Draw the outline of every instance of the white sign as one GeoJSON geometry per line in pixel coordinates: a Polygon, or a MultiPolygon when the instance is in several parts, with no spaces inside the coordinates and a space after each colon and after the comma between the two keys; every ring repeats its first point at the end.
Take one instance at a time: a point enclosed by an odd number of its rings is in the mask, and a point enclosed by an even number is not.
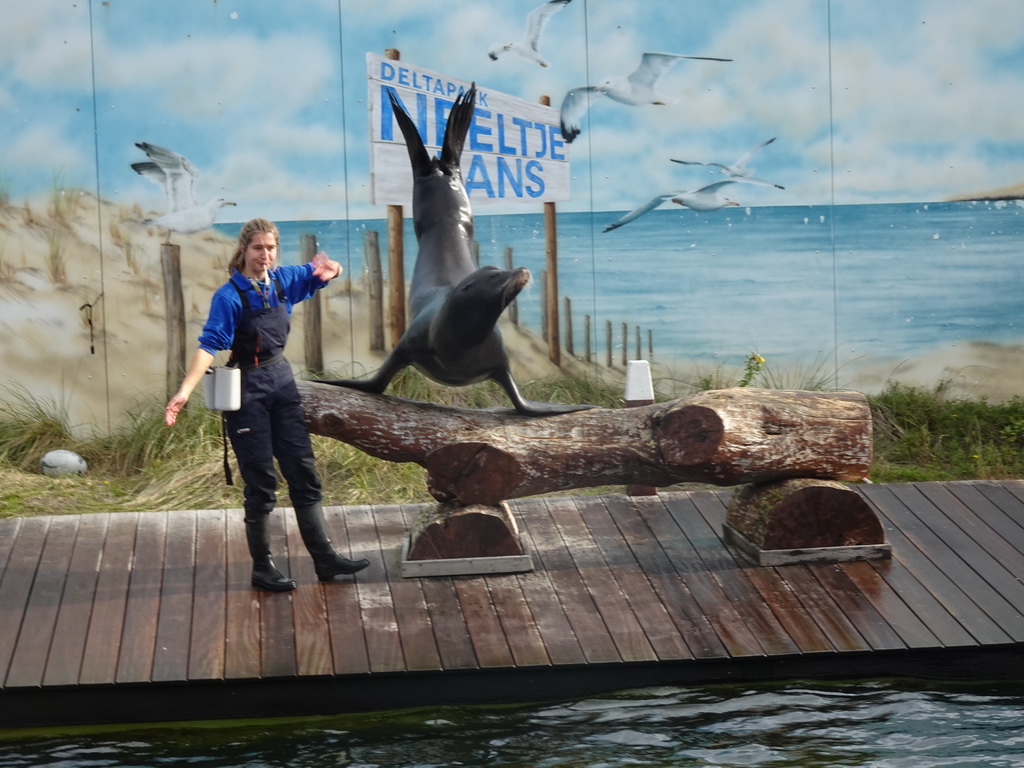
{"type": "MultiPolygon", "coordinates": [[[[475,114],[464,145],[461,165],[465,186],[474,204],[495,201],[545,202],[569,200],[569,166],[567,148],[561,135],[558,110],[483,88],[478,83],[475,114]]],[[[408,155],[386,91],[391,90],[416,125],[428,151],[434,154],[440,149],[449,112],[457,96],[470,88],[470,83],[368,52],[372,193],[373,203],[381,205],[409,205],[412,198],[412,176],[408,155]]]]}

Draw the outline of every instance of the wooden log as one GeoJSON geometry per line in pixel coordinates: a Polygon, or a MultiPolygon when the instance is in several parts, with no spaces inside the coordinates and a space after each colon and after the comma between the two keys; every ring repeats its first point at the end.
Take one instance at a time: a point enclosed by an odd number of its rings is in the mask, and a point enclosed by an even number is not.
{"type": "Polygon", "coordinates": [[[444,503],[425,510],[410,529],[410,546],[407,559],[417,560],[515,556],[524,554],[515,521],[507,504],[503,503],[495,506],[477,504],[465,506],[455,503],[444,503]]]}
{"type": "Polygon", "coordinates": [[[887,558],[891,556],[891,546],[886,542],[884,530],[876,514],[864,497],[848,486],[832,481],[801,478],[739,487],[729,503],[724,531],[725,539],[761,566],[809,563],[841,562],[887,558]]]}
{"type": "Polygon", "coordinates": [[[863,497],[847,485],[833,481],[798,478],[762,484],[740,486],[734,493],[727,510],[727,523],[753,543],[765,550],[856,546],[885,543],[884,531],[876,515],[863,497]]]}
{"type": "Polygon", "coordinates": [[[346,442],[376,457],[399,462],[416,462],[428,470],[428,488],[436,500],[495,505],[506,499],[589,486],[642,484],[661,487],[687,481],[726,485],[800,477],[857,481],[869,471],[871,452],[871,415],[865,396],[854,392],[829,393],[741,388],[705,392],[671,402],[623,409],[596,409],[541,418],[522,416],[512,411],[458,409],[309,382],[298,382],[310,431],[346,442]]]}

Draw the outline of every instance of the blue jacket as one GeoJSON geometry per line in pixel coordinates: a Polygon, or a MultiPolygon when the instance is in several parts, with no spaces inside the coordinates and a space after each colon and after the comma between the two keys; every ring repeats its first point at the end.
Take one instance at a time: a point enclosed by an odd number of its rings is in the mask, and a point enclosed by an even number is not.
{"type": "MultiPolygon", "coordinates": [[[[210,312],[199,339],[199,347],[213,354],[231,348],[243,307],[241,298],[235,285],[244,289],[252,306],[262,306],[263,298],[249,280],[235,269],[229,281],[220,287],[212,297],[210,312]]],[[[271,285],[269,296],[270,307],[280,303],[273,286],[275,278],[281,287],[287,311],[290,315],[293,305],[310,297],[328,283],[314,276],[312,263],[299,265],[285,265],[269,270],[271,285]]]]}

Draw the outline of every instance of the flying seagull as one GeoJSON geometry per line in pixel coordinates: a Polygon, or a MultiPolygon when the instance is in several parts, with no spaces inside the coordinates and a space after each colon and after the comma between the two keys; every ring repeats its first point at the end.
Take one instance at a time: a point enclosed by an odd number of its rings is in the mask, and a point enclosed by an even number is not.
{"type": "MultiPolygon", "coordinates": [[[[732,178],[752,179],[755,168],[747,168],[747,163],[762,149],[776,140],[775,136],[757,145],[746,152],[730,165],[714,162],[703,162],[672,159],[673,162],[685,165],[702,165],[720,168],[720,173],[732,178]]],[[[773,185],[781,189],[780,185],[773,185]]]]}
{"type": "Polygon", "coordinates": [[[664,193],[656,196],[606,227],[602,232],[607,232],[620,227],[655,209],[667,200],[696,211],[704,212],[717,210],[729,206],[739,206],[739,203],[726,197],[722,192],[727,185],[742,182],[775,187],[776,185],[756,179],[735,178],[716,182],[692,191],[664,193]]]}
{"type": "Polygon", "coordinates": [[[671,103],[675,100],[655,92],[654,86],[659,77],[663,74],[679,59],[691,59],[727,62],[731,59],[652,52],[644,52],[639,66],[628,76],[609,79],[596,86],[580,86],[569,91],[564,98],[561,107],[561,132],[566,143],[571,143],[581,132],[580,121],[587,111],[592,100],[604,96],[625,104],[636,106],[653,104],[660,105],[671,103]]]}
{"type": "Polygon", "coordinates": [[[208,229],[214,222],[221,207],[236,204],[217,196],[201,206],[196,200],[195,188],[198,171],[188,159],[170,150],[145,142],[137,142],[136,146],[149,156],[149,161],[142,161],[130,164],[133,170],[163,188],[167,202],[167,210],[162,216],[144,220],[143,224],[159,226],[168,230],[168,243],[172,232],[188,234],[208,229]]]}
{"type": "Polygon", "coordinates": [[[515,53],[525,59],[547,68],[549,63],[539,54],[538,46],[540,37],[551,16],[565,7],[572,0],[549,0],[531,11],[527,18],[527,26],[525,35],[521,41],[497,44],[489,50],[488,55],[491,60],[497,60],[499,56],[508,51],[515,53]]]}

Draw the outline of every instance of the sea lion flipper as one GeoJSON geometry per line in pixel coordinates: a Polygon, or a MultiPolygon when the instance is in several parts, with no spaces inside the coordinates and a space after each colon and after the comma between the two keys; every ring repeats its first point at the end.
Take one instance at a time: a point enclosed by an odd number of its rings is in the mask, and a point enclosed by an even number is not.
{"type": "Polygon", "coordinates": [[[398,101],[393,91],[389,89],[387,91],[395,118],[403,135],[412,167],[415,175],[426,173],[432,165],[430,156],[425,147],[423,141],[416,126],[398,101]]]}
{"type": "Polygon", "coordinates": [[[490,378],[498,384],[506,391],[516,410],[520,415],[531,416],[547,416],[574,412],[600,407],[589,404],[568,404],[544,403],[525,399],[519,391],[507,368],[493,372],[490,378]]]}
{"type": "Polygon", "coordinates": [[[319,380],[319,383],[345,387],[374,394],[382,394],[388,385],[397,373],[410,364],[408,359],[400,347],[396,347],[373,376],[365,379],[319,380]]]}
{"type": "Polygon", "coordinates": [[[461,93],[456,99],[450,112],[445,132],[440,161],[443,169],[458,170],[465,139],[474,116],[476,89],[474,82],[469,89],[461,93]]]}

